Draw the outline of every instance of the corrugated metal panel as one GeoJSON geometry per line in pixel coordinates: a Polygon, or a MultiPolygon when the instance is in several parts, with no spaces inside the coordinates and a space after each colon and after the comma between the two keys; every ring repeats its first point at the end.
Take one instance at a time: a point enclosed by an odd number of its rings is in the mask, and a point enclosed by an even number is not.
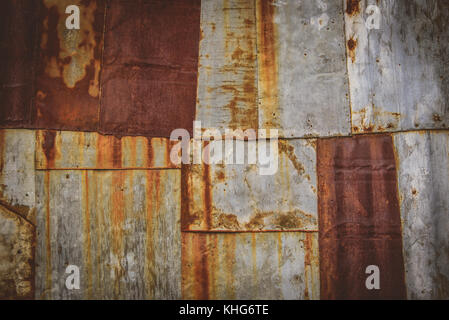
{"type": "Polygon", "coordinates": [[[200,0],[178,0],[174,1],[152,0],[130,0],[126,1],[109,1],[106,17],[104,60],[102,76],[102,100],[100,132],[128,135],[138,134],[168,137],[173,129],[184,128],[191,131],[194,118],[197,84],[198,45],[200,34],[200,0]]]}
{"type": "Polygon", "coordinates": [[[117,138],[113,136],[106,136],[95,133],[81,132],[75,132],[37,131],[36,140],[36,169],[112,169],[123,168],[132,169],[136,168],[147,169],[175,168],[180,166],[175,165],[170,159],[170,151],[175,142],[164,138],[130,137],[117,138]]]}
{"type": "Polygon", "coordinates": [[[38,7],[38,1],[20,0],[14,1],[3,1],[0,13],[0,127],[15,127],[17,128],[29,126],[32,103],[34,79],[34,59],[33,59],[36,35],[36,16],[35,12],[38,7]]]}
{"type": "Polygon", "coordinates": [[[0,299],[29,299],[33,297],[33,293],[34,285],[33,281],[34,275],[34,241],[35,237],[34,230],[34,226],[14,212],[10,211],[0,204],[0,299]]]}
{"type": "Polygon", "coordinates": [[[0,130],[0,205],[4,206],[20,215],[20,216],[33,222],[34,220],[35,191],[34,176],[34,168],[35,134],[33,131],[20,129],[18,130],[10,129],[0,130]]]}
{"type": "Polygon", "coordinates": [[[405,299],[405,290],[400,217],[394,152],[392,138],[386,135],[346,138],[320,139],[317,146],[318,162],[319,210],[321,298],[326,299],[405,299]],[[370,265],[377,265],[380,270],[380,290],[368,290],[365,285],[366,278],[365,269],[370,265]]]}
{"type": "MultiPolygon", "coordinates": [[[[271,230],[317,230],[317,201],[315,164],[316,166],[315,139],[307,140],[280,140],[272,143],[278,143],[278,171],[273,175],[260,175],[258,165],[244,164],[201,164],[183,165],[182,170],[182,195],[183,199],[182,218],[182,224],[183,230],[209,230],[248,231],[271,230]]],[[[256,149],[255,142],[244,142],[246,151],[251,146],[256,149]]],[[[274,148],[269,152],[276,152],[274,148]]]]}
{"type": "Polygon", "coordinates": [[[400,194],[404,254],[408,299],[449,299],[449,293],[449,187],[449,132],[444,132],[397,133],[394,138],[398,162],[399,190],[400,194]]]}
{"type": "Polygon", "coordinates": [[[398,1],[348,0],[345,14],[348,61],[352,110],[352,127],[353,133],[407,130],[419,128],[443,128],[449,125],[449,97],[447,56],[449,55],[449,5],[448,1],[428,0],[398,1]],[[379,30],[366,28],[365,19],[369,16],[364,12],[369,4],[377,5],[380,9],[381,24],[379,30]]]}
{"type": "Polygon", "coordinates": [[[78,299],[82,298],[111,299],[167,299],[180,298],[181,288],[181,246],[180,223],[180,173],[176,170],[116,170],[112,171],[70,170],[38,171],[36,181],[38,193],[37,221],[38,239],[36,258],[36,298],[57,299],[78,299]],[[68,265],[77,265],[80,269],[81,279],[80,290],[67,290],[65,286],[66,275],[65,270],[68,265]]]}
{"type": "Polygon", "coordinates": [[[258,125],[257,96],[256,26],[255,19],[255,8],[254,1],[240,0],[227,0],[207,1],[203,0],[201,6],[201,27],[202,37],[199,54],[199,65],[198,92],[196,112],[196,120],[201,121],[204,128],[217,128],[223,130],[227,128],[244,130],[249,128],[257,129],[258,125]]]}
{"type": "Polygon", "coordinates": [[[257,0],[257,11],[259,63],[259,126],[266,128],[281,128],[281,136],[290,137],[343,135],[350,133],[350,115],[344,44],[343,10],[341,1],[273,1],[257,0]]]}
{"type": "Polygon", "coordinates": [[[198,233],[182,233],[182,294],[184,299],[319,299],[319,277],[318,242],[316,233],[280,232],[271,233],[240,233],[236,234],[198,233]]]}
{"type": "Polygon", "coordinates": [[[36,109],[33,114],[37,127],[47,129],[60,129],[96,131],[98,124],[100,81],[99,80],[101,64],[105,0],[42,0],[40,11],[40,55],[38,59],[38,66],[36,84],[36,109]],[[68,5],[77,5],[80,9],[80,30],[66,28],[66,20],[68,16],[65,11],[68,5]]]}

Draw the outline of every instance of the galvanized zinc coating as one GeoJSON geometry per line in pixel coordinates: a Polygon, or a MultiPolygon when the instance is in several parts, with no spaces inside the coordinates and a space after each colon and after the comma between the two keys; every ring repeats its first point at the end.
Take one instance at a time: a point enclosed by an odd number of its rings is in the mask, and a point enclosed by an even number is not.
{"type": "Polygon", "coordinates": [[[276,1],[257,0],[258,49],[259,127],[264,128],[279,128],[281,137],[339,136],[350,134],[350,114],[347,76],[345,62],[344,27],[342,1],[276,1]]]}
{"type": "Polygon", "coordinates": [[[38,238],[36,252],[36,298],[43,299],[179,299],[181,290],[181,256],[179,171],[169,170],[104,170],[100,171],[84,170],[47,170],[37,172],[37,222],[38,238]],[[65,285],[66,277],[65,270],[68,265],[79,266],[81,278],[80,290],[68,290],[65,285]]]}
{"type": "Polygon", "coordinates": [[[359,0],[355,1],[347,1],[345,19],[347,47],[347,59],[350,87],[352,115],[352,133],[413,130],[418,129],[448,128],[449,124],[449,106],[448,67],[447,58],[449,54],[449,5],[448,1],[429,0],[388,1],[359,0]],[[365,23],[373,14],[373,9],[369,10],[368,5],[374,5],[379,9],[380,29],[368,28],[365,23]]]}
{"type": "Polygon", "coordinates": [[[409,299],[449,299],[449,238],[448,234],[449,224],[449,132],[424,132],[411,132],[394,134],[394,140],[398,163],[398,180],[401,209],[403,245],[407,288],[407,295],[409,299]]]}

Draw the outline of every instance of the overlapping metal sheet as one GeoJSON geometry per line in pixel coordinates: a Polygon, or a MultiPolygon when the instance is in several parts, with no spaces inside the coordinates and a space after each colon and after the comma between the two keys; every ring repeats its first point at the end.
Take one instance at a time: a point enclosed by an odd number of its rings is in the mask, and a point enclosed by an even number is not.
{"type": "Polygon", "coordinates": [[[316,233],[285,232],[244,233],[233,234],[225,233],[203,233],[187,232],[182,234],[182,295],[184,299],[319,299],[319,278],[318,241],[316,233]]]}
{"type": "Polygon", "coordinates": [[[255,2],[244,0],[228,0],[206,1],[201,2],[201,25],[202,39],[200,43],[199,58],[198,92],[197,97],[196,120],[201,121],[203,128],[232,129],[258,129],[257,80],[255,2]]]}
{"type": "Polygon", "coordinates": [[[129,136],[120,138],[88,132],[53,131],[41,130],[36,132],[36,169],[121,169],[148,169],[181,168],[170,160],[170,150],[176,142],[163,138],[154,138],[129,136]]]}
{"type": "Polygon", "coordinates": [[[449,132],[426,132],[411,132],[394,134],[394,139],[398,163],[398,181],[400,198],[404,255],[408,299],[449,299],[449,236],[447,231],[449,227],[449,132]]]}
{"type": "Polygon", "coordinates": [[[34,51],[37,36],[36,31],[36,10],[38,7],[38,1],[20,0],[18,1],[3,1],[0,17],[0,127],[7,127],[20,128],[29,126],[31,122],[32,99],[34,94],[34,73],[35,69],[34,58],[34,51]]]}
{"type": "Polygon", "coordinates": [[[34,255],[35,235],[34,218],[35,210],[34,159],[34,132],[28,130],[2,129],[0,133],[0,299],[12,298],[23,299],[33,298],[34,290],[34,255]]]}
{"type": "Polygon", "coordinates": [[[352,132],[357,133],[442,128],[449,127],[448,80],[447,57],[449,53],[449,5],[448,1],[430,0],[421,0],[403,1],[347,0],[346,5],[345,21],[348,59],[347,61],[350,84],[352,116],[352,132]],[[380,20],[379,29],[370,29],[366,27],[367,18],[373,15],[373,9],[368,9],[368,5],[375,5],[380,20]]]}
{"type": "Polygon", "coordinates": [[[36,66],[35,103],[35,109],[33,115],[36,127],[48,129],[57,129],[95,131],[98,125],[101,62],[103,43],[103,35],[105,0],[76,1],[68,0],[42,0],[39,9],[39,23],[37,27],[40,32],[39,46],[36,66]],[[77,5],[80,10],[80,29],[66,29],[66,20],[68,16],[65,12],[68,5],[77,5]]]}
{"type": "Polygon", "coordinates": [[[137,0],[109,1],[106,15],[104,56],[102,78],[102,98],[100,118],[100,132],[124,135],[143,135],[169,137],[172,130],[182,128],[191,131],[195,112],[196,91],[197,85],[198,46],[200,35],[200,0],[179,0],[171,1],[155,0],[149,1],[137,0]]]}
{"type": "Polygon", "coordinates": [[[46,170],[37,172],[36,183],[38,192],[37,197],[37,222],[38,238],[36,252],[36,299],[170,299],[180,298],[181,255],[179,170],[46,170]],[[65,283],[67,276],[66,269],[70,264],[79,267],[81,281],[79,290],[67,290],[65,283]]]}
{"type": "MultiPolygon", "coordinates": [[[[315,166],[316,162],[315,143],[314,139],[282,140],[272,142],[278,144],[278,148],[272,148],[269,152],[275,152],[276,172],[272,175],[261,175],[257,164],[204,164],[198,164],[186,165],[182,167],[182,193],[183,201],[182,224],[183,230],[249,231],[270,230],[298,230],[317,231],[317,203],[315,166]]],[[[245,150],[257,149],[256,142],[243,142],[245,150]]]]}
{"type": "Polygon", "coordinates": [[[395,159],[392,138],[387,135],[344,138],[320,139],[317,144],[318,164],[317,170],[319,193],[319,215],[321,290],[321,299],[405,299],[404,268],[402,250],[401,228],[395,159]],[[369,290],[366,284],[367,275],[365,270],[371,265],[378,266],[380,275],[380,289],[369,290]]]}
{"type": "Polygon", "coordinates": [[[350,134],[350,116],[348,86],[345,59],[343,14],[341,1],[275,1],[257,0],[258,58],[259,122],[260,128],[280,128],[280,136],[287,137],[334,136],[350,134]]]}

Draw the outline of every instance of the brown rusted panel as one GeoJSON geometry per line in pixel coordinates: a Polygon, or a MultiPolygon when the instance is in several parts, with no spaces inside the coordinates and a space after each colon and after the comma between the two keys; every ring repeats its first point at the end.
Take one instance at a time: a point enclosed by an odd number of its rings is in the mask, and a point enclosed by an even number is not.
{"type": "Polygon", "coordinates": [[[320,265],[321,299],[405,299],[404,269],[402,251],[401,227],[396,174],[395,159],[391,137],[387,135],[378,135],[353,138],[320,139],[317,146],[319,202],[320,265]],[[368,276],[365,272],[368,265],[377,265],[380,271],[380,289],[367,290],[365,283],[368,276]]]}
{"type": "Polygon", "coordinates": [[[35,98],[35,109],[33,113],[33,120],[37,128],[95,131],[98,126],[100,80],[99,80],[101,64],[105,4],[105,0],[43,0],[39,8],[39,22],[38,27],[41,33],[39,41],[39,54],[37,68],[35,98]],[[77,5],[80,10],[80,30],[66,28],[66,18],[70,15],[65,13],[66,7],[70,5],[77,5]]]}
{"type": "Polygon", "coordinates": [[[107,136],[92,132],[81,132],[40,130],[36,134],[36,169],[117,169],[121,168],[126,169],[167,169],[180,167],[172,162],[170,158],[170,151],[173,145],[178,142],[163,138],[135,137],[126,137],[118,138],[114,136],[107,136]]]}
{"type": "Polygon", "coordinates": [[[22,0],[16,1],[8,0],[2,2],[2,8],[0,11],[0,127],[26,127],[30,125],[30,110],[32,103],[34,76],[33,54],[36,36],[36,8],[39,6],[37,1],[22,0]]]}
{"type": "Polygon", "coordinates": [[[132,1],[112,1],[108,3],[106,18],[104,61],[102,76],[102,104],[100,118],[100,132],[127,135],[137,134],[168,137],[173,129],[180,128],[191,130],[195,111],[197,80],[198,51],[200,32],[200,0],[149,1],[134,0],[132,1]]]}

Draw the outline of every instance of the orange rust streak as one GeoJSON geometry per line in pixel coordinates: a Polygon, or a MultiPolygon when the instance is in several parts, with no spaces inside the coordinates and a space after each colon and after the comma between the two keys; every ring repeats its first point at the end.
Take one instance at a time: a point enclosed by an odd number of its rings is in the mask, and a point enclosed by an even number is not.
{"type": "Polygon", "coordinates": [[[50,171],[46,171],[45,179],[46,209],[46,254],[47,258],[46,265],[46,290],[48,290],[50,296],[45,298],[51,298],[52,278],[51,248],[50,217],[50,171]]]}
{"type": "Polygon", "coordinates": [[[266,128],[279,128],[280,126],[278,107],[278,65],[276,48],[277,30],[274,22],[275,8],[271,0],[257,0],[257,24],[258,28],[259,70],[259,90],[261,98],[259,107],[263,110],[263,122],[262,126],[266,128]]]}
{"type": "Polygon", "coordinates": [[[154,250],[153,245],[153,211],[154,205],[152,196],[153,196],[153,171],[147,171],[146,192],[146,208],[147,212],[146,231],[146,268],[147,288],[148,288],[147,295],[147,299],[154,299],[154,280],[153,276],[155,272],[154,258],[155,258],[154,250]]]}
{"type": "Polygon", "coordinates": [[[88,279],[87,298],[92,297],[92,272],[91,251],[91,247],[90,226],[90,222],[89,199],[89,190],[88,171],[84,171],[85,179],[85,228],[86,242],[84,243],[85,247],[84,249],[86,253],[87,259],[87,275],[88,279]]]}
{"type": "Polygon", "coordinates": [[[209,271],[208,264],[209,258],[208,241],[209,235],[195,234],[193,237],[193,244],[192,248],[194,256],[195,276],[196,281],[197,285],[195,287],[195,299],[209,299],[209,271]]]}

